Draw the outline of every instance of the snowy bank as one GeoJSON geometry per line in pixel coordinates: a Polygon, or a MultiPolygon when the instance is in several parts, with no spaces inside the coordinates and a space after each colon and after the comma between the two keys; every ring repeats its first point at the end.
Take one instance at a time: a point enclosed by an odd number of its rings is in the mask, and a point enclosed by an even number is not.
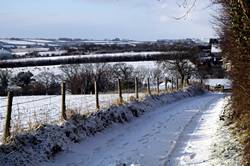
{"type": "Polygon", "coordinates": [[[39,126],[36,130],[28,132],[10,139],[10,143],[5,145],[0,146],[0,165],[35,165],[43,161],[47,161],[53,157],[59,152],[67,149],[68,146],[72,143],[77,143],[83,140],[87,137],[95,134],[101,131],[115,123],[125,123],[130,121],[134,118],[140,116],[146,112],[154,110],[160,106],[162,106],[184,98],[199,95],[203,93],[202,89],[195,87],[190,87],[190,88],[177,92],[169,94],[164,94],[157,96],[150,96],[146,97],[143,101],[134,101],[128,104],[117,106],[112,107],[106,110],[102,110],[98,112],[94,113],[87,117],[77,116],[59,126],[60,125],[52,125],[46,124],[39,126]]]}
{"type": "Polygon", "coordinates": [[[231,111],[228,109],[231,109],[230,105],[231,104],[227,105],[230,101],[230,97],[227,97],[223,112],[220,112],[220,119],[217,123],[218,126],[216,131],[213,137],[213,143],[211,148],[213,152],[211,156],[210,157],[212,161],[211,163],[214,165],[221,165],[230,166],[234,165],[235,166],[242,165],[243,157],[243,147],[241,143],[240,144],[240,139],[237,135],[232,133],[237,132],[239,131],[235,131],[235,128],[234,123],[231,123],[230,114],[231,111]]]}

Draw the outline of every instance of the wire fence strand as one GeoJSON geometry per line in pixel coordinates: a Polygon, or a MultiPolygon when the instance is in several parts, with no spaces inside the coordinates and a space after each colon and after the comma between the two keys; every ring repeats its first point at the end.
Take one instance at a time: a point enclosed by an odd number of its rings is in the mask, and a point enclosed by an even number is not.
{"type": "MultiPolygon", "coordinates": [[[[25,130],[31,129],[35,126],[46,123],[52,124],[56,124],[61,120],[62,100],[62,95],[52,95],[50,96],[14,96],[13,99],[11,121],[11,130],[12,134],[17,134],[25,130]]],[[[65,107],[67,113],[87,114],[98,111],[96,104],[96,98],[95,94],[90,94],[72,95],[71,91],[67,90],[66,93],[65,107]]],[[[113,92],[99,93],[99,97],[100,109],[106,109],[114,105],[122,104],[119,101],[119,95],[117,89],[113,92]]],[[[128,102],[136,98],[135,90],[125,86],[122,89],[122,94],[123,102],[128,102]]],[[[4,105],[0,105],[0,138],[3,131],[3,123],[4,123],[7,105],[2,104],[4,105]]],[[[143,98],[147,95],[146,86],[142,84],[138,87],[139,89],[139,99],[143,98]]],[[[7,104],[8,97],[1,97],[0,101],[7,104]]],[[[156,87],[155,82],[151,90],[155,91],[156,87]]]]}

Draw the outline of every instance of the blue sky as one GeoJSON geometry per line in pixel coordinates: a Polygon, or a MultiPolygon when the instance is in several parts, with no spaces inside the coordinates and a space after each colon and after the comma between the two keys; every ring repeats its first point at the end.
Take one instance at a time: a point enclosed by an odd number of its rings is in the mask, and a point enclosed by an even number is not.
{"type": "Polygon", "coordinates": [[[144,40],[187,38],[207,38],[215,36],[211,21],[213,20],[212,16],[216,13],[210,8],[208,8],[209,0],[198,0],[196,6],[192,11],[185,19],[177,20],[173,17],[179,17],[183,15],[187,9],[177,5],[184,0],[0,0],[0,37],[31,37],[53,38],[64,37],[81,38],[98,39],[113,38],[117,37],[129,39],[144,40]]]}

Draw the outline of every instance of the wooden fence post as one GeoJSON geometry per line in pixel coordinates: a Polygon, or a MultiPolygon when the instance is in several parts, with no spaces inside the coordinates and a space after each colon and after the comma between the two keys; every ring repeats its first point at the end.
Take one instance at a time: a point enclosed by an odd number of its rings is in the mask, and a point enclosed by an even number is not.
{"type": "Polygon", "coordinates": [[[179,88],[179,81],[177,77],[176,82],[176,90],[180,89],[179,88]]]}
{"type": "Polygon", "coordinates": [[[119,78],[118,81],[118,89],[119,101],[121,105],[123,103],[122,92],[121,80],[119,78]]]}
{"type": "Polygon", "coordinates": [[[138,78],[136,76],[135,81],[135,93],[136,99],[139,99],[139,95],[138,86],[138,78]]]}
{"type": "Polygon", "coordinates": [[[150,84],[150,78],[148,76],[147,81],[147,91],[148,95],[151,95],[150,84]]]}
{"type": "Polygon", "coordinates": [[[66,86],[65,82],[62,82],[61,87],[61,95],[62,99],[61,102],[61,118],[62,120],[66,120],[67,119],[66,114],[66,86]]]}
{"type": "Polygon", "coordinates": [[[185,88],[187,85],[187,77],[184,78],[184,83],[182,88],[185,88]]]}
{"type": "Polygon", "coordinates": [[[221,86],[221,92],[224,92],[225,91],[225,87],[223,86],[221,86]]]}
{"type": "Polygon", "coordinates": [[[99,100],[99,91],[98,84],[97,80],[94,81],[95,93],[96,105],[96,109],[99,110],[100,109],[99,100]]]}
{"type": "Polygon", "coordinates": [[[168,81],[166,76],[165,78],[165,91],[167,94],[168,90],[168,85],[167,87],[168,81]]]}
{"type": "Polygon", "coordinates": [[[13,100],[13,96],[12,92],[8,92],[8,97],[7,110],[6,114],[5,123],[3,137],[3,142],[6,143],[7,143],[8,139],[10,136],[11,120],[12,104],[13,100]]]}
{"type": "Polygon", "coordinates": [[[183,89],[184,88],[186,84],[185,81],[186,81],[185,76],[183,80],[181,80],[181,89],[183,89]]]}
{"type": "Polygon", "coordinates": [[[189,79],[187,77],[186,82],[186,87],[190,86],[189,85],[189,79]]]}
{"type": "Polygon", "coordinates": [[[160,94],[160,90],[159,85],[160,85],[158,76],[157,79],[157,94],[159,95],[160,94]]]}
{"type": "Polygon", "coordinates": [[[180,83],[180,89],[183,89],[184,85],[185,78],[182,80],[181,78],[180,83]]]}
{"type": "Polygon", "coordinates": [[[171,90],[173,93],[174,89],[174,78],[172,76],[171,83],[171,90]]]}

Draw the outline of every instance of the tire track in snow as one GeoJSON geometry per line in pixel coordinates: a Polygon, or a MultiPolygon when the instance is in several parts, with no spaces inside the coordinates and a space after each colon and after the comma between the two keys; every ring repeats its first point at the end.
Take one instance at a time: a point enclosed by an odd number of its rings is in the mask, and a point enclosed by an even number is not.
{"type": "Polygon", "coordinates": [[[170,151],[170,153],[168,154],[163,162],[163,166],[171,166],[170,160],[168,159],[170,159],[172,154],[176,149],[178,145],[178,144],[183,136],[183,135],[186,131],[187,129],[194,120],[202,115],[204,112],[205,111],[210,107],[210,105],[221,98],[221,96],[217,96],[214,98],[210,99],[208,103],[207,102],[205,106],[204,104],[204,107],[199,110],[188,122],[181,131],[181,132],[172,148],[170,151]]]}

